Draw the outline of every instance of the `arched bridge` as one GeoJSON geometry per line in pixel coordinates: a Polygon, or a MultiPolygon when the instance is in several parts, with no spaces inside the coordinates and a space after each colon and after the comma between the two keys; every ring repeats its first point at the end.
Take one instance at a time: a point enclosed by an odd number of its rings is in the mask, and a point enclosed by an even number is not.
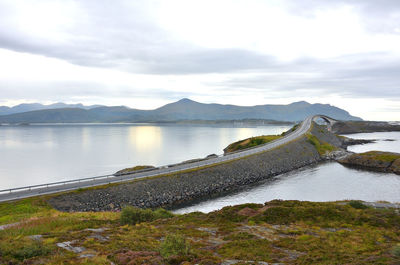
{"type": "Polygon", "coordinates": [[[327,123],[327,127],[328,131],[331,131],[332,126],[337,122],[339,121],[337,120],[325,115],[316,115],[314,116],[313,117],[313,121],[314,121],[319,118],[323,120],[327,123]]]}
{"type": "Polygon", "coordinates": [[[129,173],[122,175],[107,175],[81,179],[30,186],[3,190],[0,190],[0,201],[6,201],[46,194],[56,193],[59,192],[102,185],[112,183],[125,182],[130,180],[176,173],[183,171],[196,169],[213,166],[249,156],[258,154],[286,144],[306,134],[311,129],[311,125],[314,120],[320,118],[326,121],[330,126],[338,121],[325,115],[314,115],[306,118],[294,131],[287,134],[283,137],[269,143],[244,150],[239,152],[233,153],[191,163],[180,164],[163,166],[149,170],[140,171],[133,173],[129,173]]]}

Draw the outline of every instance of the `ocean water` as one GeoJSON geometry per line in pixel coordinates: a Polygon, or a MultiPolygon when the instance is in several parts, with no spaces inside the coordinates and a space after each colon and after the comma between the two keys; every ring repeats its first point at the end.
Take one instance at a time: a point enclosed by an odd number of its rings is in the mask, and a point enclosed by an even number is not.
{"type": "MultiPolygon", "coordinates": [[[[212,199],[184,207],[175,211],[178,213],[184,213],[196,211],[208,212],[220,209],[226,206],[247,203],[263,203],[274,199],[295,200],[322,201],[331,201],[351,199],[369,201],[377,201],[382,200],[392,202],[400,202],[400,175],[385,173],[373,172],[345,167],[336,162],[326,162],[316,165],[310,166],[284,174],[275,177],[246,188],[245,190],[221,197],[212,199]]],[[[352,146],[348,148],[352,152],[364,152],[373,150],[377,150],[395,152],[400,152],[400,132],[380,132],[378,133],[369,133],[346,135],[346,136],[358,139],[375,139],[378,141],[369,144],[352,146]]]]}
{"type": "Polygon", "coordinates": [[[54,124],[52,125],[9,126],[0,126],[0,189],[9,188],[89,177],[114,173],[121,169],[138,165],[147,165],[160,166],[179,162],[190,159],[204,157],[210,154],[222,154],[225,147],[235,141],[258,135],[279,134],[287,130],[292,126],[247,126],[242,124],[238,127],[229,125],[207,126],[183,125],[137,124],[54,124]]]}

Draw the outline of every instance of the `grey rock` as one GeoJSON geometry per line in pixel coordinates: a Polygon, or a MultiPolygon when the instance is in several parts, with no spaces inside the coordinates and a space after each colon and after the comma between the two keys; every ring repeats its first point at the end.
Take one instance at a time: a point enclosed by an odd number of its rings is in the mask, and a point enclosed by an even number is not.
{"type": "Polygon", "coordinates": [[[89,231],[93,232],[100,233],[104,232],[107,228],[98,228],[96,229],[92,228],[88,228],[86,229],[85,230],[85,231],[89,231]]]}
{"type": "Polygon", "coordinates": [[[56,245],[59,247],[72,252],[76,253],[80,253],[86,250],[84,247],[75,247],[71,245],[76,242],[74,241],[68,241],[64,242],[58,243],[56,245]]]}
{"type": "Polygon", "coordinates": [[[33,240],[40,241],[41,240],[43,236],[41,235],[32,235],[28,237],[31,238],[33,240]]]}
{"type": "Polygon", "coordinates": [[[0,225],[0,231],[3,230],[10,228],[19,224],[21,223],[19,222],[15,222],[17,223],[13,223],[2,225],[0,225]]]}

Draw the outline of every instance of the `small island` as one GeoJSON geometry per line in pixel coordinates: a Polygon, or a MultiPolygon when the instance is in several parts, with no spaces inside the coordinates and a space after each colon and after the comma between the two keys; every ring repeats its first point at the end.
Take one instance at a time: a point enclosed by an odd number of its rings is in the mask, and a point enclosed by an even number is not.
{"type": "Polygon", "coordinates": [[[155,168],[154,166],[146,165],[140,165],[138,166],[137,166],[126,168],[118,171],[113,175],[118,176],[126,174],[133,173],[135,173],[150,170],[155,168]]]}
{"type": "Polygon", "coordinates": [[[400,175],[400,153],[387,152],[375,151],[371,151],[367,152],[358,154],[356,153],[339,160],[340,163],[348,166],[361,168],[371,170],[382,172],[389,172],[394,173],[400,175]]]}
{"type": "Polygon", "coordinates": [[[228,145],[224,150],[224,154],[230,153],[246,149],[253,147],[273,141],[282,137],[282,135],[262,135],[264,136],[259,136],[253,137],[238,141],[228,145]]]}

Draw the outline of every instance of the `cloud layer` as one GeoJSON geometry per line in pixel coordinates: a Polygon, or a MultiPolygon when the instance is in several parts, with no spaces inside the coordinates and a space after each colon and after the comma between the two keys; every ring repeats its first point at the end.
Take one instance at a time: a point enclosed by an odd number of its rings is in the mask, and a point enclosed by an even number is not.
{"type": "Polygon", "coordinates": [[[365,118],[377,118],[400,119],[400,107],[394,107],[400,98],[400,2],[396,0],[374,1],[370,0],[328,1],[305,0],[265,1],[185,1],[181,0],[161,1],[139,1],[13,0],[5,0],[0,3],[0,66],[3,73],[0,77],[1,104],[10,104],[26,101],[58,101],[139,105],[149,108],[184,96],[205,101],[247,105],[273,103],[287,103],[294,100],[307,100],[335,104],[365,118]],[[375,98],[377,103],[376,110],[371,110],[369,102],[375,98]],[[357,106],[345,106],[352,98],[356,100],[357,106]]]}

